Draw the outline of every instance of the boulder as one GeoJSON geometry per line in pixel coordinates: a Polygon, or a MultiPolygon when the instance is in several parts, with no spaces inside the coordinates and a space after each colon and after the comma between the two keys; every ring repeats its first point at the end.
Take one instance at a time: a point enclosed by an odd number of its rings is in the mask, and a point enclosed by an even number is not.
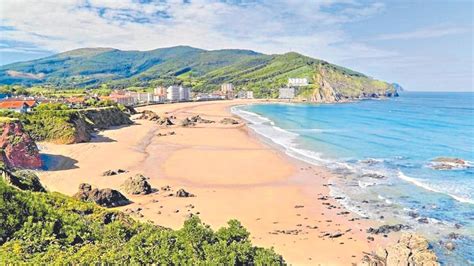
{"type": "Polygon", "coordinates": [[[162,117],[156,120],[159,125],[164,126],[170,126],[174,125],[174,124],[169,117],[162,117]]]}
{"type": "Polygon", "coordinates": [[[13,173],[8,172],[1,169],[2,174],[2,178],[9,184],[22,190],[27,190],[37,192],[46,192],[45,188],[42,185],[37,175],[33,171],[29,170],[19,170],[13,173]]]}
{"type": "Polygon", "coordinates": [[[391,245],[374,253],[365,255],[361,264],[361,265],[380,266],[391,265],[397,266],[416,265],[431,266],[440,265],[434,252],[430,248],[427,240],[421,236],[414,234],[403,234],[397,243],[391,245]]]}
{"type": "Polygon", "coordinates": [[[366,174],[362,174],[361,177],[366,177],[376,179],[383,179],[387,178],[383,175],[375,173],[364,173],[366,174]]]}
{"type": "Polygon", "coordinates": [[[377,228],[373,228],[371,227],[365,231],[368,233],[373,234],[387,234],[393,232],[397,232],[403,230],[410,229],[410,226],[401,224],[398,224],[394,225],[383,225],[377,228]]]}
{"type": "Polygon", "coordinates": [[[466,168],[470,166],[467,162],[459,158],[442,157],[438,157],[438,158],[433,159],[430,165],[432,169],[439,170],[446,170],[459,169],[466,168]]]}
{"type": "Polygon", "coordinates": [[[108,170],[103,173],[102,176],[112,176],[128,172],[128,171],[122,169],[119,169],[115,170],[108,170]]]}
{"type": "Polygon", "coordinates": [[[176,197],[194,197],[195,195],[188,192],[183,189],[179,189],[175,194],[176,197]]]}
{"type": "Polygon", "coordinates": [[[160,117],[154,112],[150,110],[146,110],[142,111],[140,116],[137,119],[153,121],[156,121],[160,119],[160,117]]]}
{"type": "Polygon", "coordinates": [[[181,126],[186,127],[196,126],[195,125],[196,123],[191,121],[189,118],[186,118],[181,121],[181,126]]]}
{"type": "Polygon", "coordinates": [[[236,120],[232,118],[225,118],[221,120],[220,123],[222,124],[226,124],[235,125],[240,123],[236,120]]]}
{"type": "Polygon", "coordinates": [[[26,131],[24,131],[21,121],[13,121],[1,122],[0,125],[0,161],[6,168],[17,168],[36,169],[41,168],[43,164],[39,154],[39,150],[35,142],[26,131]]]}
{"type": "Polygon", "coordinates": [[[136,176],[130,177],[123,183],[121,187],[126,193],[136,195],[144,195],[149,194],[152,192],[152,188],[150,184],[147,182],[148,178],[140,174],[137,174],[136,176]]]}
{"type": "Polygon", "coordinates": [[[79,190],[73,197],[80,200],[94,202],[99,205],[105,207],[116,207],[126,205],[131,202],[123,195],[119,191],[107,188],[105,189],[100,189],[94,188],[93,190],[91,185],[86,183],[79,184],[79,190]]]}

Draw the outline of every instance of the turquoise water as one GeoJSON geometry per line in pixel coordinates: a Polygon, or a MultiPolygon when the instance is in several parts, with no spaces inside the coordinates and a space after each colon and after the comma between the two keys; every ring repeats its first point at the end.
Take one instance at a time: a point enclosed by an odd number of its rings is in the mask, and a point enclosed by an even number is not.
{"type": "Polygon", "coordinates": [[[363,101],[355,103],[318,105],[312,104],[263,104],[243,106],[232,109],[235,113],[248,120],[251,128],[282,147],[288,155],[313,164],[327,166],[338,174],[332,190],[333,194],[343,195],[347,198],[342,202],[348,208],[360,214],[389,224],[399,222],[410,225],[415,230],[426,235],[431,241],[438,254],[446,264],[474,264],[474,168],[470,166],[474,161],[474,93],[403,93],[401,97],[382,101],[363,101]],[[469,165],[449,170],[434,170],[432,160],[438,157],[454,157],[464,159],[469,165]],[[452,232],[461,234],[461,237],[454,241],[457,247],[453,252],[447,251],[438,241],[447,241],[447,235],[452,232]]]}

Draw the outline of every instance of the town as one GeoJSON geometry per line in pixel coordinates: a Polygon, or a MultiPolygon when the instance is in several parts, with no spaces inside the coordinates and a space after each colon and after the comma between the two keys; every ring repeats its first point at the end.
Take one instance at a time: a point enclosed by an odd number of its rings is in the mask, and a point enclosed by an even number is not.
{"type": "MultiPolygon", "coordinates": [[[[92,90],[87,92],[83,95],[78,96],[74,95],[70,96],[52,97],[41,95],[4,95],[4,98],[0,100],[0,110],[7,110],[22,113],[27,113],[32,111],[34,107],[42,103],[61,103],[65,104],[70,108],[80,109],[89,106],[91,101],[100,102],[106,102],[118,104],[129,107],[135,107],[154,104],[176,103],[180,102],[201,101],[229,100],[236,99],[254,99],[254,92],[250,90],[237,90],[232,83],[225,83],[220,86],[220,90],[209,93],[201,92],[197,93],[193,93],[189,87],[185,87],[181,85],[173,85],[168,87],[160,86],[153,89],[153,92],[145,92],[126,90],[111,90],[107,95],[100,95],[92,90]]],[[[287,86],[278,89],[278,99],[283,100],[291,100],[295,98],[298,92],[298,88],[311,85],[307,78],[289,78],[287,86]]]]}

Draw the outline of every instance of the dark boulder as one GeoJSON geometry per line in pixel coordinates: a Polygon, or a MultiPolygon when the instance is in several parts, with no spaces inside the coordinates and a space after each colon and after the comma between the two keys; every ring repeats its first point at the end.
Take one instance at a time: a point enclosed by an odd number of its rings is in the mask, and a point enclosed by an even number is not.
{"type": "Polygon", "coordinates": [[[128,178],[122,185],[123,190],[127,193],[135,195],[144,195],[149,194],[152,192],[152,188],[150,184],[147,182],[148,178],[140,174],[128,178]]]}
{"type": "Polygon", "coordinates": [[[112,176],[128,172],[128,171],[122,169],[119,169],[115,170],[108,170],[103,173],[102,176],[112,176]]]}
{"type": "Polygon", "coordinates": [[[19,170],[13,173],[2,170],[2,178],[9,184],[22,190],[27,190],[37,192],[46,192],[45,188],[42,185],[37,175],[33,171],[29,170],[19,170]]]}
{"type": "Polygon", "coordinates": [[[367,233],[376,234],[387,234],[391,232],[396,232],[407,229],[410,229],[409,225],[397,224],[395,225],[383,225],[378,228],[373,228],[371,227],[365,231],[367,231],[367,233]]]}
{"type": "Polygon", "coordinates": [[[92,189],[92,185],[85,183],[79,184],[79,190],[73,197],[80,200],[94,202],[99,205],[105,207],[116,207],[126,205],[131,202],[123,195],[119,191],[107,188],[105,189],[96,189],[98,188],[92,189]]]}
{"type": "Polygon", "coordinates": [[[179,189],[176,193],[175,196],[178,197],[194,197],[195,195],[188,192],[183,189],[179,189]]]}

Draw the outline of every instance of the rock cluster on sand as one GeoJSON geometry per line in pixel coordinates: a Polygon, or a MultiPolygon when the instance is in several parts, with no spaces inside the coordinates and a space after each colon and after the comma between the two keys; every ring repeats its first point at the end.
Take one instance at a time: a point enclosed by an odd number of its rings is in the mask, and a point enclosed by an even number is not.
{"type": "Polygon", "coordinates": [[[380,266],[390,265],[396,266],[417,265],[430,266],[439,265],[437,258],[434,252],[430,250],[428,241],[424,238],[415,234],[403,234],[397,244],[391,245],[384,249],[381,249],[375,253],[365,255],[361,264],[361,265],[380,266]]]}
{"type": "Polygon", "coordinates": [[[1,175],[4,181],[9,184],[22,190],[27,190],[37,192],[46,192],[45,188],[42,185],[37,175],[33,171],[29,170],[19,170],[13,173],[8,172],[4,170],[0,170],[2,172],[1,175]]]}
{"type": "Polygon", "coordinates": [[[397,224],[395,225],[383,225],[377,228],[373,228],[371,227],[365,231],[367,231],[367,233],[376,234],[387,234],[393,232],[397,232],[403,230],[410,229],[409,225],[397,224]]]}
{"type": "Polygon", "coordinates": [[[80,200],[85,201],[89,201],[94,202],[99,205],[105,207],[116,207],[126,205],[130,203],[128,199],[118,191],[109,188],[103,189],[96,189],[98,188],[92,189],[92,185],[85,183],[79,184],[79,190],[73,197],[80,200]]]}
{"type": "Polygon", "coordinates": [[[235,125],[240,123],[236,120],[232,118],[225,118],[221,120],[220,123],[222,124],[226,124],[235,125]]]}
{"type": "Polygon", "coordinates": [[[137,119],[153,121],[157,122],[157,124],[164,126],[169,126],[174,125],[170,118],[165,116],[161,117],[159,115],[152,111],[148,110],[144,110],[141,114],[137,119]]]}
{"type": "Polygon", "coordinates": [[[466,168],[470,166],[466,161],[458,158],[440,157],[433,159],[431,164],[430,165],[433,169],[438,170],[450,170],[455,169],[466,168]]]}
{"type": "Polygon", "coordinates": [[[149,194],[152,192],[152,188],[150,184],[147,182],[148,178],[140,174],[136,175],[128,178],[121,186],[124,191],[129,194],[138,195],[144,195],[149,194]]]}
{"type": "Polygon", "coordinates": [[[122,169],[118,169],[116,170],[108,170],[103,173],[102,176],[112,176],[124,173],[127,173],[128,171],[122,169]]]}
{"type": "Polygon", "coordinates": [[[186,191],[183,189],[179,189],[175,194],[176,197],[194,197],[195,195],[186,191]]]}
{"type": "Polygon", "coordinates": [[[200,115],[195,115],[197,116],[188,117],[182,120],[181,122],[181,126],[185,127],[194,126],[197,124],[195,123],[204,123],[206,124],[211,123],[215,123],[215,121],[210,120],[200,117],[200,115]]]}

